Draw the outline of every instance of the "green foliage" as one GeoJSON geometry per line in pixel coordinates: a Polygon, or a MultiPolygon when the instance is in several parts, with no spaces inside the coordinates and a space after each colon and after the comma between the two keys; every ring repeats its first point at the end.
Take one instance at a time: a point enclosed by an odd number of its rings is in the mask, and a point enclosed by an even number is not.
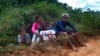
{"type": "Polygon", "coordinates": [[[0,36],[2,36],[0,38],[2,42],[0,43],[4,42],[3,43],[7,42],[10,43],[16,40],[18,32],[18,28],[22,26],[25,26],[28,31],[30,29],[27,29],[31,26],[29,25],[34,22],[34,19],[35,15],[39,14],[39,15],[43,16],[44,20],[48,23],[47,24],[50,22],[56,20],[54,21],[58,20],[58,19],[65,10],[64,10],[63,6],[57,6],[57,5],[53,3],[42,2],[40,3],[29,5],[24,6],[26,7],[19,7],[21,6],[17,7],[11,6],[12,7],[7,7],[3,10],[2,11],[0,15],[1,19],[0,17],[0,34],[1,32],[0,36]],[[9,37],[13,36],[13,38],[12,39],[9,37]],[[7,40],[10,39],[12,40],[7,40]]]}
{"type": "Polygon", "coordinates": [[[100,13],[99,11],[95,12],[90,10],[88,10],[85,12],[81,11],[83,10],[79,8],[74,10],[69,6],[66,4],[58,3],[57,0],[0,0],[0,44],[4,45],[2,44],[7,45],[4,43],[16,43],[17,39],[18,29],[20,26],[25,26],[28,31],[31,29],[27,29],[31,26],[29,25],[34,22],[34,19],[35,15],[39,14],[39,15],[43,16],[43,17],[47,24],[53,21],[54,22],[55,22],[60,19],[62,13],[68,12],[69,13],[71,22],[79,29],[79,31],[83,32],[98,33],[100,32],[100,19],[99,21],[100,17],[100,13]]]}
{"type": "Polygon", "coordinates": [[[52,4],[50,3],[42,2],[38,4],[34,4],[33,6],[36,11],[36,13],[41,15],[46,19],[44,20],[51,22],[49,21],[54,21],[55,18],[55,21],[58,20],[58,19],[61,15],[64,11],[65,12],[64,8],[61,6],[57,6],[57,5],[53,3],[52,4]],[[58,11],[58,9],[59,9],[59,10],[58,11]]]}

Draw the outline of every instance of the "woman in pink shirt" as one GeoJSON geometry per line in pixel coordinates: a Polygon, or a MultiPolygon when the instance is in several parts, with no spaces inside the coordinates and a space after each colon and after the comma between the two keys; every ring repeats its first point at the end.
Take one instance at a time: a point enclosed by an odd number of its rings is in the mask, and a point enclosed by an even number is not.
{"type": "Polygon", "coordinates": [[[40,31],[42,27],[41,28],[41,24],[43,21],[41,16],[37,15],[35,19],[35,22],[33,23],[31,31],[32,31],[33,35],[32,39],[32,43],[39,42],[41,38],[42,41],[43,36],[38,32],[40,31]],[[38,37],[39,37],[39,38],[38,39],[38,37]]]}
{"type": "MultiPolygon", "coordinates": [[[[49,40],[49,39],[52,33],[53,34],[54,34],[56,33],[52,30],[47,30],[46,24],[45,23],[41,16],[36,16],[35,21],[32,26],[32,29],[31,30],[33,34],[32,41],[32,45],[38,42],[43,41],[49,40]]],[[[55,35],[53,35],[53,36],[54,36],[55,35]]]]}

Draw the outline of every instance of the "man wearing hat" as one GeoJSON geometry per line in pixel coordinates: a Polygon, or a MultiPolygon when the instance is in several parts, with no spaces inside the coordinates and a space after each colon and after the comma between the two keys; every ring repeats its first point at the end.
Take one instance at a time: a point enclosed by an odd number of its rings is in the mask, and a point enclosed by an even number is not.
{"type": "MultiPolygon", "coordinates": [[[[85,46],[83,42],[80,40],[78,32],[76,28],[70,23],[68,19],[69,19],[69,14],[67,13],[63,13],[62,15],[62,19],[58,21],[56,25],[57,35],[65,35],[63,36],[72,35],[74,38],[75,36],[75,38],[79,43],[80,45],[85,46]],[[69,30],[65,27],[69,27],[73,30],[69,30]]],[[[78,50],[76,48],[68,38],[68,41],[73,50],[78,50]]]]}

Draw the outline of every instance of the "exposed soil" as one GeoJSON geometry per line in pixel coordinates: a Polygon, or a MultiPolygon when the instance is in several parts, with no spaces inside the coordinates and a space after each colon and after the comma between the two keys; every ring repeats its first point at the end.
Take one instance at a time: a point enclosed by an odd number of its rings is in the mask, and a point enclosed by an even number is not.
{"type": "Polygon", "coordinates": [[[13,50],[13,52],[11,52],[5,53],[5,56],[100,56],[100,36],[95,36],[97,37],[92,37],[88,39],[88,42],[84,43],[88,46],[86,47],[81,46],[83,47],[79,46],[77,49],[79,50],[77,51],[72,51],[71,49],[67,48],[64,47],[60,45],[61,46],[57,45],[56,47],[48,44],[48,45],[46,48],[45,45],[40,44],[42,45],[37,45],[40,47],[35,46],[33,49],[33,47],[25,48],[21,48],[21,47],[18,49],[13,50]]]}

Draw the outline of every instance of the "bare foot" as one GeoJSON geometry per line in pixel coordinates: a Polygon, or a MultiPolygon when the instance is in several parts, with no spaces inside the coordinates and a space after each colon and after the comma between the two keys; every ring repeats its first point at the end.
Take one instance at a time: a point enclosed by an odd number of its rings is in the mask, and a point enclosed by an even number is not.
{"type": "Polygon", "coordinates": [[[87,47],[88,46],[83,43],[80,43],[81,46],[87,47]]]}
{"type": "Polygon", "coordinates": [[[74,51],[78,51],[77,48],[73,47],[72,50],[74,51]]]}
{"type": "Polygon", "coordinates": [[[81,46],[87,47],[87,45],[83,44],[81,46]]]}

